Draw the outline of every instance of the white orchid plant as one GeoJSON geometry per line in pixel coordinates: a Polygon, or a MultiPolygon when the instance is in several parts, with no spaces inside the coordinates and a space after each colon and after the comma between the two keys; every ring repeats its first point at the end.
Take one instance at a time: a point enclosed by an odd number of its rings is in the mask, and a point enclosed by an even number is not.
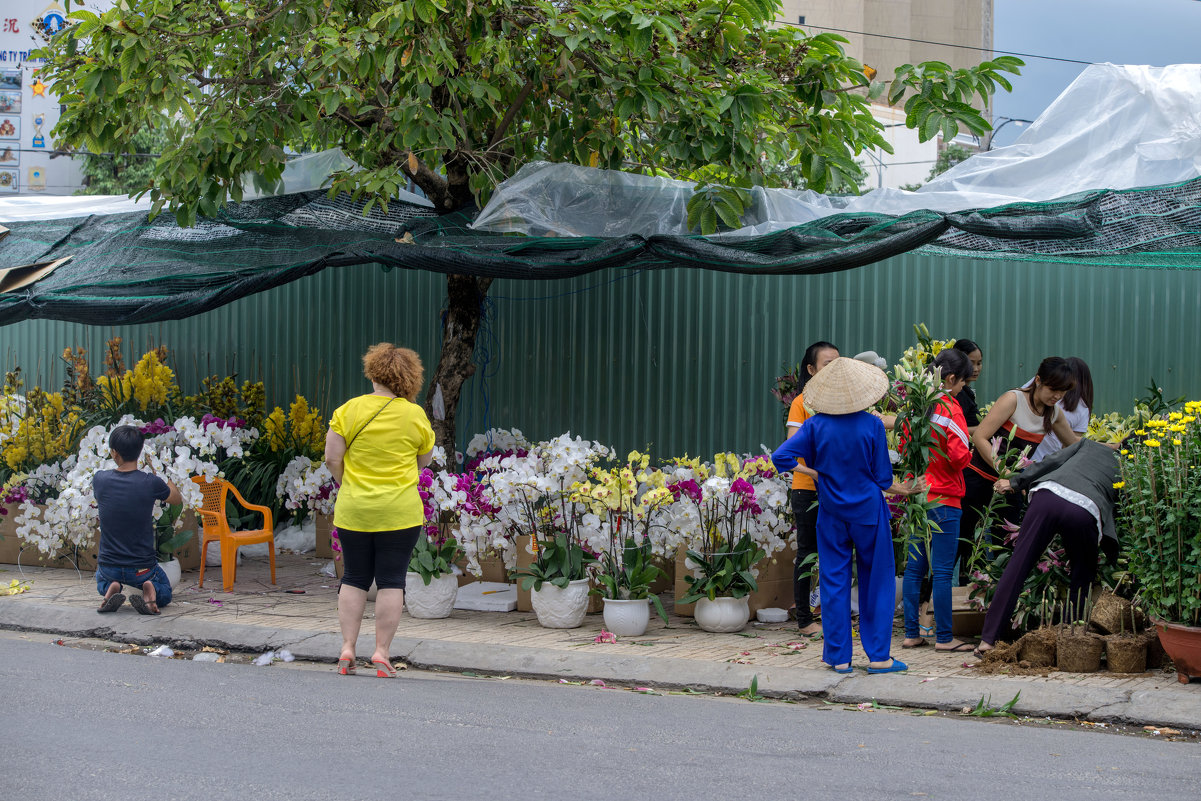
{"type": "MultiPolygon", "coordinates": [[[[43,554],[55,555],[68,550],[87,547],[94,541],[98,527],[98,513],[91,482],[97,472],[113,468],[108,442],[112,429],[119,425],[132,425],[142,430],[146,437],[138,467],[174,483],[182,494],[184,508],[195,509],[202,503],[200,489],[190,480],[194,476],[215,477],[219,475],[218,463],[227,456],[238,456],[260,435],[256,429],[224,427],[215,423],[197,423],[193,417],[183,417],[168,425],[161,420],[147,422],[126,414],[112,427],[95,426],[83,436],[77,454],[56,465],[39,468],[36,476],[26,475],[23,480],[27,486],[33,477],[41,484],[53,484],[44,497],[44,505],[37,504],[33,496],[21,503],[15,522],[17,536],[43,554]]],[[[166,509],[158,504],[153,512],[156,522],[166,509]]],[[[174,526],[177,530],[183,526],[182,519],[175,519],[174,526]]]]}

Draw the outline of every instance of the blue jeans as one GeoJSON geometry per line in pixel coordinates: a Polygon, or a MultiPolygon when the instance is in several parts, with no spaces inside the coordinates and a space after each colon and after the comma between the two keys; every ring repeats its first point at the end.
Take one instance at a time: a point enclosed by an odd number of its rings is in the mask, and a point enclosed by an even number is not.
{"type": "Polygon", "coordinates": [[[160,565],[156,564],[153,568],[145,569],[105,566],[99,566],[96,572],[97,589],[100,595],[104,595],[107,591],[110,584],[114,581],[141,590],[143,584],[147,581],[152,582],[155,591],[156,603],[160,608],[169,604],[172,598],[172,590],[168,579],[160,565]]]}
{"type": "Polygon", "coordinates": [[[920,636],[919,615],[921,584],[929,569],[932,573],[932,594],[936,639],[937,643],[949,643],[952,639],[951,580],[957,553],[962,509],[940,505],[927,511],[928,518],[938,530],[932,532],[930,540],[932,559],[928,558],[924,541],[916,537],[910,538],[907,562],[903,582],[904,625],[906,637],[912,639],[920,636]]]}

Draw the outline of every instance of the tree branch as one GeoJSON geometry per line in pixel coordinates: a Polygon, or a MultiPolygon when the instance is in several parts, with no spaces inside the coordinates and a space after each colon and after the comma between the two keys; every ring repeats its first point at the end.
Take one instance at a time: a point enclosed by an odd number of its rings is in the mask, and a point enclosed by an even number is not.
{"type": "Polygon", "coordinates": [[[523,86],[495,130],[488,144],[489,149],[498,144],[504,137],[505,132],[512,123],[533,90],[535,84],[534,77],[529,77],[523,86]]]}

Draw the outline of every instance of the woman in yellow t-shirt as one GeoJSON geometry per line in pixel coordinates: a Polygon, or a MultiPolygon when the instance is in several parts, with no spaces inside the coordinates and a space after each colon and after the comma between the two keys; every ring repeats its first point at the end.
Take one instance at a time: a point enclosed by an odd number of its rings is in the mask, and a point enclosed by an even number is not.
{"type": "Polygon", "coordinates": [[[339,591],[338,610],[343,642],[337,670],[343,675],[355,673],[355,649],[369,589],[374,579],[378,589],[375,607],[376,646],[371,661],[379,677],[395,677],[390,658],[390,645],[398,626],[403,606],[406,571],[425,517],[418,489],[418,475],[431,461],[435,437],[425,411],[414,402],[423,382],[423,366],[416,352],[384,342],[369,348],[363,358],[364,376],[372,382],[374,392],[351,399],[333,412],[325,447],[325,462],[339,486],[333,518],[341,543],[344,573],[339,591]]]}
{"type": "MultiPolygon", "coordinates": [[[[793,474],[791,501],[797,533],[796,560],[794,571],[794,597],[798,627],[801,634],[812,637],[822,634],[821,624],[815,619],[810,606],[811,584],[810,574],[815,568],[814,564],[805,565],[806,560],[816,556],[817,550],[816,540],[817,496],[814,479],[802,471],[804,464],[802,459],[793,474]]],[[[810,415],[804,406],[803,389],[808,380],[824,367],[839,356],[838,348],[827,341],[817,341],[807,348],[801,363],[801,380],[796,398],[792,402],[786,422],[786,436],[791,438],[810,415]]]]}

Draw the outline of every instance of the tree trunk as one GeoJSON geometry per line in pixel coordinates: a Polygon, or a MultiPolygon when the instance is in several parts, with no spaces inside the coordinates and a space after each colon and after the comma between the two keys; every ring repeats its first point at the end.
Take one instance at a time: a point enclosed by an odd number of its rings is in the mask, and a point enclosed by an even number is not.
{"type": "Polygon", "coordinates": [[[448,275],[447,280],[448,306],[443,326],[440,358],[428,385],[425,408],[434,429],[437,444],[445,449],[449,465],[453,466],[456,440],[456,414],[462,385],[476,372],[473,357],[477,336],[482,318],[483,304],[492,279],[465,275],[448,275]],[[440,388],[442,415],[435,408],[435,402],[440,388]]]}

